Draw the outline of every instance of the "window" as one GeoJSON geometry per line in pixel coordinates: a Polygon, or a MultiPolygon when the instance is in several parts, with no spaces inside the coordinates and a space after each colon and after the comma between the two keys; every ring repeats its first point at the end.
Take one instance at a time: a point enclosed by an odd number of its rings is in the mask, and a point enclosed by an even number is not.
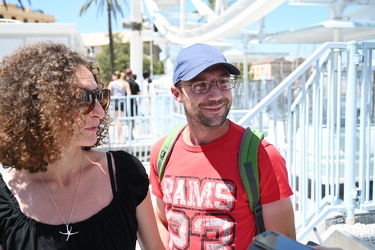
{"type": "Polygon", "coordinates": [[[28,19],[26,18],[24,18],[23,22],[26,23],[28,23],[28,19]]]}

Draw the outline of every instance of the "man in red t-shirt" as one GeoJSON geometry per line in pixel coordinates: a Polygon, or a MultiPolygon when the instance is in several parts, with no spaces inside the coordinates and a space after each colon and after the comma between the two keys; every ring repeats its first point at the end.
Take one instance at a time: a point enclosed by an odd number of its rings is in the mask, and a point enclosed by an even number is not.
{"type": "MultiPolygon", "coordinates": [[[[239,75],[240,71],[234,66],[228,63],[222,53],[211,46],[203,44],[195,44],[181,51],[176,60],[173,79],[175,84],[170,88],[176,101],[184,105],[187,121],[187,125],[180,135],[175,144],[165,169],[162,181],[160,183],[156,169],[157,157],[164,138],[158,141],[152,149],[151,156],[150,181],[152,185],[152,191],[156,198],[156,215],[161,235],[167,249],[247,249],[256,233],[254,216],[249,207],[247,196],[242,183],[238,168],[238,156],[241,138],[245,129],[227,119],[232,102],[232,95],[231,91],[235,83],[231,75],[239,75]]],[[[293,193],[289,185],[285,161],[276,148],[263,139],[258,150],[258,161],[260,184],[260,203],[262,204],[265,229],[276,231],[295,239],[294,215],[290,197],[293,193]]]]}

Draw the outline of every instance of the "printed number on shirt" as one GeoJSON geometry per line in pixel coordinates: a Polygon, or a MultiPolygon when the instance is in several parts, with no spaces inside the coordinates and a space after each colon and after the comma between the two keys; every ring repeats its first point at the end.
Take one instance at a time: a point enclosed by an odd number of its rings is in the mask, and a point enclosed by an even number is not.
{"type": "Polygon", "coordinates": [[[221,179],[212,179],[208,178],[201,180],[196,178],[186,177],[177,177],[173,179],[165,176],[162,183],[163,199],[168,208],[166,215],[168,222],[170,235],[169,244],[169,249],[188,249],[190,244],[191,237],[198,237],[201,241],[201,249],[227,249],[222,246],[232,249],[233,238],[235,226],[235,220],[227,213],[233,210],[235,206],[236,186],[232,181],[224,181],[221,179]]]}

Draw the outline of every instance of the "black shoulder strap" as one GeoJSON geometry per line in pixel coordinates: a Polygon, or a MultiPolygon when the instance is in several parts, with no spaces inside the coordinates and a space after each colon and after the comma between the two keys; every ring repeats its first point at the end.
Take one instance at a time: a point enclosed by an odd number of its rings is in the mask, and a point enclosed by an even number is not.
{"type": "Polygon", "coordinates": [[[109,174],[111,183],[112,191],[114,197],[116,192],[116,187],[115,182],[113,169],[112,162],[111,154],[110,152],[106,152],[108,165],[109,174]]]}

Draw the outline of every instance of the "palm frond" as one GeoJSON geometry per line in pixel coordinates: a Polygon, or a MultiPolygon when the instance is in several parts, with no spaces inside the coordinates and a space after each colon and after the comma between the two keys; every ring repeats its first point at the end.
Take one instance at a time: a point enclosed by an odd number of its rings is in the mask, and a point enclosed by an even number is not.
{"type": "Polygon", "coordinates": [[[6,10],[7,10],[7,4],[5,0],[1,1],[3,2],[6,10]]]}
{"type": "MultiPolygon", "coordinates": [[[[110,72],[113,72],[115,68],[114,61],[114,56],[115,58],[113,46],[112,24],[111,19],[112,21],[112,15],[116,21],[117,13],[120,13],[123,18],[123,13],[119,0],[86,0],[85,4],[81,7],[80,14],[80,16],[87,11],[90,6],[91,6],[94,2],[97,7],[97,18],[99,14],[99,13],[103,14],[104,9],[105,10],[107,11],[108,19],[108,33],[109,37],[110,59],[110,72]]],[[[127,0],[124,0],[125,5],[129,10],[129,4],[128,6],[127,0]]]]}
{"type": "Polygon", "coordinates": [[[107,1],[101,0],[99,3],[99,5],[97,11],[97,18],[99,14],[99,12],[100,10],[102,15],[103,13],[103,12],[106,8],[107,10],[107,1]]]}
{"type": "Polygon", "coordinates": [[[94,1],[96,4],[96,0],[87,0],[85,4],[81,7],[80,12],[80,16],[82,16],[82,14],[86,12],[94,1]]]}
{"type": "MultiPolygon", "coordinates": [[[[22,0],[18,0],[19,5],[22,10],[24,11],[25,10],[22,0]]],[[[8,7],[6,1],[6,0],[1,1],[4,3],[4,6],[7,11],[8,7]]],[[[31,1],[29,0],[28,1],[29,5],[31,5],[31,1]]]]}

